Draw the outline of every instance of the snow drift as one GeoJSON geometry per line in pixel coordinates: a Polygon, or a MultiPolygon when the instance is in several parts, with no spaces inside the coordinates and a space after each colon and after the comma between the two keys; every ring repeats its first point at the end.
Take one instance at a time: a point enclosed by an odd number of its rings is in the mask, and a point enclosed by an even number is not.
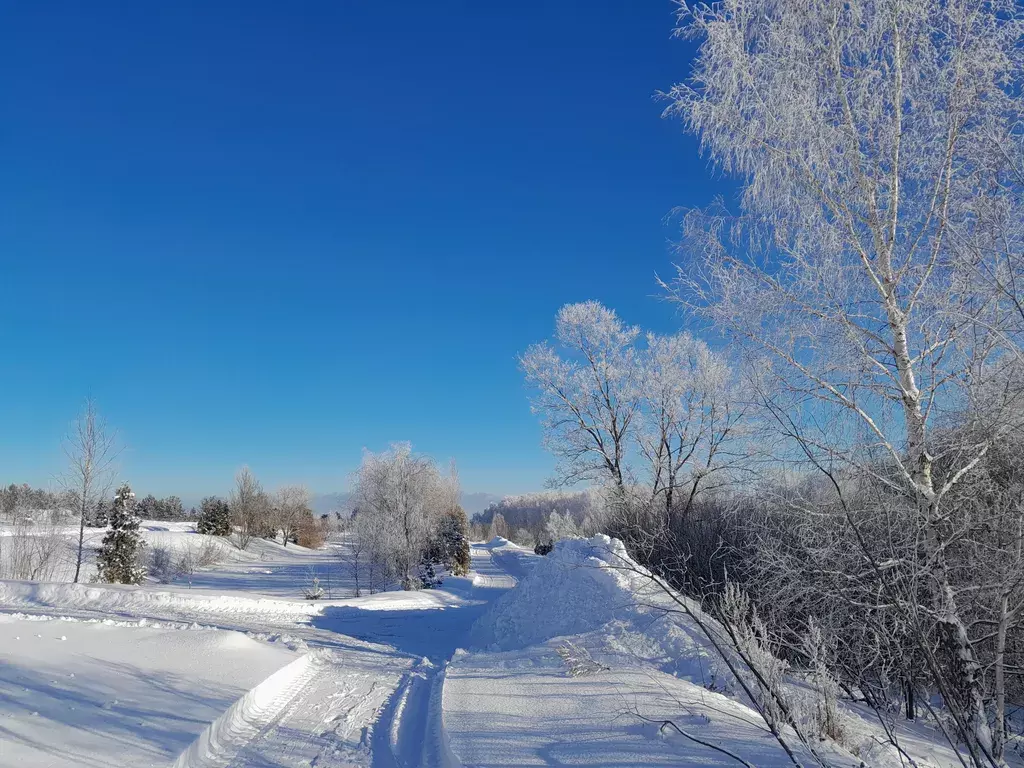
{"type": "Polygon", "coordinates": [[[651,578],[649,572],[630,558],[621,541],[600,534],[589,539],[575,539],[558,542],[549,556],[536,558],[515,589],[502,596],[473,627],[470,640],[477,647],[501,651],[520,649],[563,636],[592,634],[585,642],[596,654],[626,655],[652,664],[667,672],[707,684],[709,675],[716,675],[717,659],[705,636],[651,578]]]}

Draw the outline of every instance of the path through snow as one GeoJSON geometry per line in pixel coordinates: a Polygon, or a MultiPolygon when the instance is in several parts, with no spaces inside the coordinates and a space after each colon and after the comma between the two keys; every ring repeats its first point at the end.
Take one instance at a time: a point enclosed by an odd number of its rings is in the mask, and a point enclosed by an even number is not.
{"type": "Polygon", "coordinates": [[[393,593],[351,601],[349,605],[330,605],[309,621],[321,634],[306,637],[311,646],[320,640],[323,646],[285,668],[248,693],[219,718],[180,757],[174,768],[231,768],[311,765],[320,768],[343,768],[372,765],[387,768],[411,768],[446,764],[440,709],[439,671],[468,637],[470,627],[491,601],[517,583],[481,545],[472,547],[473,577],[448,579],[445,591],[427,591],[406,596],[393,593]]]}

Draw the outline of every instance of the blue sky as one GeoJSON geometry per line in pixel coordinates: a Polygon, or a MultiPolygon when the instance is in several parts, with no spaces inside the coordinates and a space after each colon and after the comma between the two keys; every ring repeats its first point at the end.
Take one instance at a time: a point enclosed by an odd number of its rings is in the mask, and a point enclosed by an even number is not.
{"type": "Polygon", "coordinates": [[[342,490],[362,451],[403,439],[440,459],[456,458],[466,490],[502,493],[538,489],[551,471],[515,360],[529,343],[548,337],[559,305],[594,297],[648,328],[670,331],[679,324],[672,306],[660,300],[654,274],[671,271],[673,228],[664,222],[673,207],[708,203],[722,189],[678,123],[661,119],[654,92],[686,77],[693,46],[671,38],[674,5],[667,0],[525,0],[519,3],[328,0],[302,3],[13,3],[0,26],[0,252],[4,287],[0,312],[0,480],[43,484],[63,467],[58,439],[89,395],[125,440],[121,472],[139,491],[187,496],[226,491],[235,470],[245,462],[269,485],[303,481],[319,492],[342,490]]]}

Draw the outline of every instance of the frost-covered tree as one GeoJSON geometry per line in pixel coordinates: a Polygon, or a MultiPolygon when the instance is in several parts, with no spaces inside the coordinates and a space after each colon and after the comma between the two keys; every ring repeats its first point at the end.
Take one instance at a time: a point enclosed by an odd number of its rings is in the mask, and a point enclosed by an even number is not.
{"type": "Polygon", "coordinates": [[[546,532],[549,541],[556,542],[573,538],[578,538],[582,535],[580,529],[569,514],[561,514],[557,512],[552,512],[546,524],[546,532]]]}
{"type": "Polygon", "coordinates": [[[130,485],[126,483],[121,485],[116,494],[111,509],[108,531],[104,537],[98,559],[99,579],[111,583],[140,584],[146,576],[146,569],[143,558],[144,543],[139,532],[141,521],[130,485]]]}
{"type": "Polygon", "coordinates": [[[555,339],[557,347],[544,343],[531,346],[520,359],[520,365],[533,392],[532,405],[544,425],[544,444],[559,460],[558,479],[567,484],[583,481],[611,482],[621,489],[627,482],[627,451],[635,429],[635,420],[639,405],[635,343],[639,334],[639,328],[625,325],[615,312],[594,301],[562,306],[556,317],[555,339]]]}
{"type": "Polygon", "coordinates": [[[242,550],[246,549],[254,537],[263,537],[273,533],[274,528],[270,521],[271,511],[269,500],[260,483],[247,466],[239,471],[235,479],[235,487],[231,495],[229,505],[233,518],[233,524],[238,534],[238,545],[242,550]]]}
{"type": "MultiPolygon", "coordinates": [[[[534,540],[544,540],[546,520],[552,511],[560,511],[568,513],[577,521],[582,521],[592,509],[595,494],[590,490],[549,489],[544,491],[510,495],[504,497],[473,517],[473,523],[482,523],[489,527],[490,522],[495,514],[501,513],[510,529],[525,529],[534,540]]],[[[479,534],[479,538],[486,538],[487,532],[479,534]]]]}
{"type": "Polygon", "coordinates": [[[354,493],[359,515],[359,528],[372,537],[374,557],[385,560],[400,579],[404,589],[415,589],[421,584],[417,572],[441,514],[457,506],[458,486],[456,478],[443,476],[431,458],[415,454],[408,443],[397,443],[384,453],[377,454],[366,452],[354,480],[354,493]]]}
{"type": "Polygon", "coordinates": [[[231,517],[229,505],[225,500],[215,496],[203,498],[196,526],[197,533],[219,536],[229,536],[231,532],[231,517]]]}
{"type": "MultiPolygon", "coordinates": [[[[742,209],[736,217],[720,211],[692,212],[686,222],[687,263],[681,269],[675,295],[757,362],[759,396],[798,456],[833,479],[840,464],[913,501],[913,549],[894,556],[914,565],[915,590],[898,609],[914,624],[921,654],[973,765],[1002,765],[1001,743],[993,737],[978,649],[989,628],[967,624],[964,609],[975,592],[958,586],[949,553],[964,529],[951,494],[1008,432],[1020,428],[1024,414],[1019,373],[1022,346],[1020,306],[1022,183],[1018,173],[1022,130],[1022,8],[1012,0],[887,0],[836,4],[830,0],[728,0],[683,6],[683,32],[701,41],[691,79],[671,90],[669,112],[681,116],[713,162],[743,183],[742,209]],[[958,424],[957,440],[944,440],[951,422],[958,424]]],[[[881,603],[894,600],[892,557],[862,536],[860,554],[877,578],[881,603]]]]}
{"type": "Polygon", "coordinates": [[[650,477],[652,501],[669,515],[679,513],[684,519],[699,493],[729,484],[731,470],[738,469],[748,456],[739,443],[745,411],[740,403],[732,372],[722,356],[711,351],[705,342],[694,338],[688,332],[667,336],[647,334],[647,344],[640,357],[639,387],[641,423],[637,432],[639,449],[647,464],[650,477]]]}

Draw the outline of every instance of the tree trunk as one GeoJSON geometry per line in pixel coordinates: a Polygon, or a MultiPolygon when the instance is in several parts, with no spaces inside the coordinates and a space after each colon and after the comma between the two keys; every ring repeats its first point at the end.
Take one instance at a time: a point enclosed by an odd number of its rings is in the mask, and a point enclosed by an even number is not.
{"type": "Polygon", "coordinates": [[[84,531],[87,508],[85,497],[83,496],[80,513],[80,521],[78,545],[77,551],[76,568],[73,583],[79,583],[81,566],[83,557],[84,537],[84,531]]]}
{"type": "Polygon", "coordinates": [[[994,675],[995,717],[993,739],[993,757],[998,761],[1002,761],[1004,757],[1006,737],[1005,710],[1005,654],[1007,633],[1009,618],[1009,602],[1008,595],[1004,592],[1001,596],[1000,610],[994,662],[994,675]]]}
{"type": "Polygon", "coordinates": [[[978,765],[989,763],[1002,766],[1002,761],[994,759],[992,734],[985,709],[980,667],[958,608],[953,587],[949,580],[945,553],[947,540],[944,534],[939,506],[940,499],[935,490],[932,472],[934,459],[927,449],[927,422],[921,406],[921,394],[917,385],[909,346],[907,317],[899,306],[890,265],[891,253],[884,253],[881,262],[884,278],[882,294],[893,338],[893,352],[902,395],[910,468],[924,531],[924,576],[943,645],[951,663],[951,684],[966,721],[963,736],[971,753],[978,765]]]}

